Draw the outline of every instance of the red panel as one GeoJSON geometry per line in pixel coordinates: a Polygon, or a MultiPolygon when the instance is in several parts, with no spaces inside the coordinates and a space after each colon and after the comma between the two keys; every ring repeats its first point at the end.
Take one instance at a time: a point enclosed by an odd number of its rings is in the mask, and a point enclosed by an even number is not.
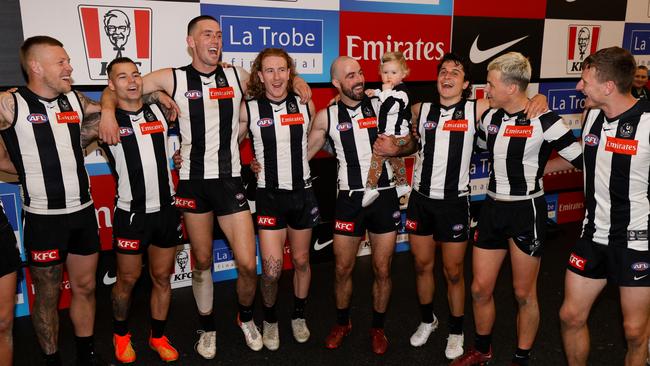
{"type": "Polygon", "coordinates": [[[87,46],[88,56],[90,58],[101,58],[102,54],[101,50],[99,18],[97,8],[81,8],[81,13],[87,46]]]}
{"type": "Polygon", "coordinates": [[[137,58],[141,59],[145,59],[150,57],[150,45],[149,41],[150,37],[150,10],[134,10],[135,25],[136,31],[136,36],[137,58]]]}
{"type": "Polygon", "coordinates": [[[459,16],[479,16],[488,17],[511,18],[519,18],[544,19],[546,14],[546,0],[534,0],[530,1],[512,0],[503,0],[487,2],[483,0],[454,0],[454,15],[459,16]]]}
{"type": "Polygon", "coordinates": [[[433,79],[440,58],[450,50],[451,22],[450,16],[351,12],[341,11],[340,16],[340,54],[349,56],[359,60],[367,81],[379,81],[379,64],[382,55],[386,52],[399,50],[404,53],[411,71],[407,80],[414,81],[428,81],[433,79]]]}
{"type": "Polygon", "coordinates": [[[112,216],[114,209],[114,204],[116,188],[114,179],[112,175],[98,175],[96,176],[90,176],[91,186],[91,194],[94,202],[99,229],[100,242],[102,250],[112,250],[112,216]]]}
{"type": "Polygon", "coordinates": [[[575,58],[575,51],[576,37],[577,27],[575,26],[570,26],[569,29],[569,35],[568,39],[569,45],[569,52],[568,59],[570,60],[574,60],[575,58]]]}
{"type": "Polygon", "coordinates": [[[559,224],[564,223],[580,221],[584,218],[584,196],[582,191],[578,191],[574,192],[567,192],[558,194],[557,215],[557,221],[559,224]]]}

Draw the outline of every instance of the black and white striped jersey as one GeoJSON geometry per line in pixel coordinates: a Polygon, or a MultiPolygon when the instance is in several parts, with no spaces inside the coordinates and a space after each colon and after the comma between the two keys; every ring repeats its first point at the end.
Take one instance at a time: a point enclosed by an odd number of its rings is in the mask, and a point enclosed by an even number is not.
{"type": "Polygon", "coordinates": [[[203,74],[189,65],[173,70],[174,80],[174,88],[172,96],[181,111],[178,118],[180,131],[182,165],[179,174],[181,180],[226,178],[240,176],[241,167],[238,140],[240,103],[243,95],[240,79],[240,69],[219,67],[211,74],[203,74]]]}
{"type": "Polygon", "coordinates": [[[92,204],[89,180],[84,164],[84,155],[81,145],[80,126],[84,118],[82,106],[76,92],[72,91],[52,99],[41,98],[25,87],[20,87],[13,95],[15,106],[13,125],[1,133],[11,160],[17,170],[21,184],[24,211],[37,214],[64,214],[78,211],[92,204]]]}
{"type": "MultiPolygon", "coordinates": [[[[364,98],[357,106],[350,107],[341,102],[331,105],[327,108],[328,118],[328,135],[338,162],[338,186],[340,190],[359,190],[365,187],[372,156],[372,147],[377,137],[377,113],[381,104],[376,96],[372,98],[364,98]]],[[[378,182],[379,188],[391,186],[388,173],[390,166],[384,162],[383,170],[378,182]]]]}
{"type": "Polygon", "coordinates": [[[117,207],[125,211],[148,213],[157,212],[164,206],[171,205],[173,201],[174,190],[170,171],[167,138],[168,124],[161,110],[155,105],[144,105],[138,112],[130,112],[119,109],[115,110],[121,138],[120,144],[110,146],[104,145],[111,169],[117,180],[117,207]]]}
{"type": "Polygon", "coordinates": [[[583,224],[583,237],[600,244],[624,247],[641,251],[648,251],[648,234],[650,218],[650,102],[640,101],[631,109],[612,119],[608,119],[601,110],[591,110],[587,113],[582,133],[584,154],[584,182],[586,214],[583,224]]]}
{"type": "Polygon", "coordinates": [[[421,146],[418,152],[414,173],[413,188],[422,194],[433,199],[448,199],[469,195],[469,172],[476,128],[476,100],[463,100],[456,104],[448,107],[430,103],[422,103],[417,122],[417,130],[420,136],[420,142],[421,146]]]}
{"type": "Polygon", "coordinates": [[[310,171],[307,159],[307,133],[311,118],[307,104],[301,104],[300,98],[292,92],[283,101],[277,102],[272,101],[265,97],[255,100],[246,101],[249,125],[249,131],[253,144],[253,150],[256,160],[260,163],[262,168],[257,177],[257,186],[261,188],[274,188],[288,190],[300,189],[309,185],[310,171]]]}
{"type": "Polygon", "coordinates": [[[553,112],[548,111],[535,118],[528,120],[523,111],[510,115],[502,109],[490,109],[482,116],[477,133],[478,138],[477,142],[479,147],[488,150],[491,169],[487,194],[495,199],[513,201],[534,198],[544,194],[543,185],[543,177],[544,169],[553,148],[557,150],[560,155],[578,168],[582,167],[582,156],[580,146],[573,134],[558,115],[553,112]]]}
{"type": "Polygon", "coordinates": [[[383,91],[378,91],[377,95],[380,99],[381,105],[378,116],[378,132],[388,135],[403,136],[410,134],[410,123],[412,115],[411,110],[411,105],[406,84],[402,83],[392,89],[383,91]]]}

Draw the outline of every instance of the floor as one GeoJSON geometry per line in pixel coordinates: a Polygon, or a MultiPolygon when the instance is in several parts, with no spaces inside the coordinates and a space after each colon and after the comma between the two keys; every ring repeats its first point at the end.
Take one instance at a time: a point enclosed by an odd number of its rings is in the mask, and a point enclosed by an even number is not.
{"type": "MultiPolygon", "coordinates": [[[[444,283],[438,259],[436,274],[438,288],[434,301],[434,309],[442,324],[426,345],[420,348],[411,347],[408,339],[419,323],[419,314],[415,290],[413,263],[410,253],[400,253],[395,256],[393,264],[393,292],[386,322],[386,331],[391,345],[384,356],[376,356],[371,352],[368,331],[371,320],[370,294],[372,277],[369,257],[363,257],[358,260],[354,275],[355,290],[352,307],[353,331],[339,350],[324,349],[323,341],[335,319],[333,288],[333,262],[313,264],[313,281],[306,314],[313,337],[305,344],[298,344],[292,339],[289,320],[292,305],[291,272],[285,272],[281,280],[278,306],[280,319],[281,345],[278,351],[272,352],[265,349],[259,352],[250,351],[245,344],[241,333],[235,324],[236,310],[234,281],[215,284],[215,310],[217,319],[218,345],[217,357],[209,362],[201,359],[193,350],[198,322],[191,288],[174,290],[167,334],[182,354],[176,365],[355,365],[448,365],[444,352],[448,312],[444,283]]],[[[541,322],[531,361],[532,365],[565,365],[559,328],[558,312],[563,296],[564,269],[570,248],[578,234],[579,225],[571,224],[556,228],[546,245],[539,278],[539,293],[541,313],[541,322]]],[[[625,352],[617,290],[608,286],[595,306],[590,319],[592,342],[590,365],[622,365],[625,352]]],[[[510,266],[505,264],[495,291],[497,318],[493,336],[496,365],[508,364],[515,346],[515,303],[511,286],[510,266]]],[[[148,321],[147,298],[150,284],[142,280],[136,288],[131,314],[131,327],[138,358],[137,365],[157,365],[162,364],[147,347],[148,321]]],[[[20,318],[15,322],[15,365],[41,365],[40,353],[29,318],[20,318]]],[[[110,300],[108,287],[101,287],[97,294],[96,349],[105,359],[112,361],[110,300]]],[[[60,345],[65,364],[71,364],[74,357],[74,347],[68,313],[64,311],[61,316],[60,345]]],[[[467,343],[472,344],[473,332],[471,304],[468,297],[465,327],[467,343]]],[[[261,306],[259,298],[256,302],[256,320],[261,325],[261,306]]],[[[469,265],[466,269],[467,279],[471,278],[469,265]]],[[[472,263],[470,252],[466,263],[472,263]]]]}

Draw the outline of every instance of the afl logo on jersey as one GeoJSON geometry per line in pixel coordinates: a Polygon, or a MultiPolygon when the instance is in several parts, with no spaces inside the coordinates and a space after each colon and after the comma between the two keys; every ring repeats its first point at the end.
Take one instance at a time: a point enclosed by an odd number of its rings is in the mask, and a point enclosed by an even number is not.
{"type": "Polygon", "coordinates": [[[586,145],[590,146],[594,146],[598,145],[599,141],[599,137],[594,134],[589,134],[584,137],[584,141],[586,145]]]}
{"type": "Polygon", "coordinates": [[[491,124],[487,126],[487,132],[490,134],[497,134],[499,130],[499,127],[497,125],[491,124]]]}
{"type": "Polygon", "coordinates": [[[130,127],[120,127],[119,129],[119,133],[121,137],[124,137],[129,136],[133,134],[133,129],[130,127]]]}
{"type": "Polygon", "coordinates": [[[437,126],[437,122],[433,121],[428,121],[424,123],[423,126],[425,130],[432,130],[436,128],[437,126]]]}
{"type": "Polygon", "coordinates": [[[194,100],[198,99],[202,97],[202,92],[197,90],[189,90],[184,94],[186,98],[193,100],[194,100]]]}
{"type": "Polygon", "coordinates": [[[258,126],[261,127],[268,127],[273,125],[274,123],[273,119],[269,118],[261,118],[257,123],[258,126]]]}
{"type": "Polygon", "coordinates": [[[42,114],[38,113],[33,113],[29,115],[26,118],[28,122],[35,124],[40,124],[48,122],[48,118],[47,115],[42,114]]]}
{"type": "Polygon", "coordinates": [[[336,127],[338,131],[342,132],[350,130],[352,127],[352,123],[348,122],[342,122],[344,123],[339,123],[336,127]]]}

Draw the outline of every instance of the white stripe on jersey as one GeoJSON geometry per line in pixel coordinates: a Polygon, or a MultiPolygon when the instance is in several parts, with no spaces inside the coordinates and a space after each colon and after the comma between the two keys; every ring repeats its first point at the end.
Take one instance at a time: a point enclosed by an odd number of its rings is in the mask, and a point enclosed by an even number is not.
{"type": "Polygon", "coordinates": [[[476,101],[467,99],[463,111],[463,120],[458,121],[455,111],[458,104],[447,108],[429,103],[422,103],[418,118],[417,127],[422,145],[418,151],[414,173],[413,188],[422,194],[434,199],[442,199],[469,195],[469,171],[476,129],[476,101]],[[435,121],[427,120],[433,108],[439,108],[439,112],[433,111],[439,118],[435,121]],[[454,176],[447,176],[448,171],[458,171],[454,176]],[[462,132],[461,138],[452,137],[452,133],[456,135],[462,132]],[[463,125],[467,126],[465,131],[460,131],[463,125]],[[449,188],[455,180],[454,189],[449,188]],[[433,135],[433,142],[429,139],[433,135]],[[432,147],[434,152],[429,152],[432,147]]]}
{"type": "Polygon", "coordinates": [[[227,100],[233,100],[232,121],[222,121],[218,99],[210,99],[210,89],[218,88],[222,85],[217,80],[216,73],[205,75],[200,73],[189,66],[184,68],[174,69],[175,85],[173,97],[180,109],[180,113],[178,118],[180,131],[182,166],[179,172],[180,180],[192,179],[190,169],[192,162],[190,156],[195,141],[205,141],[205,150],[202,157],[202,161],[198,162],[202,167],[201,179],[212,179],[230,176],[235,177],[240,176],[241,167],[238,141],[240,104],[243,96],[243,92],[239,82],[239,76],[244,69],[238,68],[224,68],[223,71],[226,77],[227,85],[233,89],[234,95],[227,100]],[[219,157],[221,124],[229,124],[232,130],[229,140],[229,148],[231,156],[230,162],[232,166],[226,174],[221,171],[219,157]],[[202,99],[204,118],[201,120],[190,120],[191,115],[190,100],[202,99]],[[192,124],[199,124],[205,127],[204,133],[200,138],[192,135],[192,124]],[[188,86],[188,74],[200,79],[200,90],[188,86]]]}
{"type": "Polygon", "coordinates": [[[294,97],[292,93],[280,104],[269,101],[272,111],[272,118],[271,122],[260,116],[260,110],[258,100],[247,101],[247,108],[250,134],[252,135],[253,147],[256,160],[261,164],[261,170],[257,175],[257,187],[266,189],[267,177],[267,170],[264,163],[266,154],[270,153],[265,147],[262,134],[263,129],[273,129],[275,138],[273,143],[275,150],[275,156],[270,158],[276,161],[278,187],[273,188],[291,190],[305,187],[308,183],[310,176],[310,170],[307,158],[307,134],[310,123],[308,104],[302,104],[300,98],[296,95],[298,113],[289,113],[287,107],[289,99],[293,103],[294,97]],[[302,127],[301,154],[300,162],[302,166],[302,187],[293,187],[294,178],[292,173],[293,169],[292,162],[298,158],[292,159],[290,124],[283,125],[282,119],[294,114],[301,114],[303,119],[302,127]]]}

